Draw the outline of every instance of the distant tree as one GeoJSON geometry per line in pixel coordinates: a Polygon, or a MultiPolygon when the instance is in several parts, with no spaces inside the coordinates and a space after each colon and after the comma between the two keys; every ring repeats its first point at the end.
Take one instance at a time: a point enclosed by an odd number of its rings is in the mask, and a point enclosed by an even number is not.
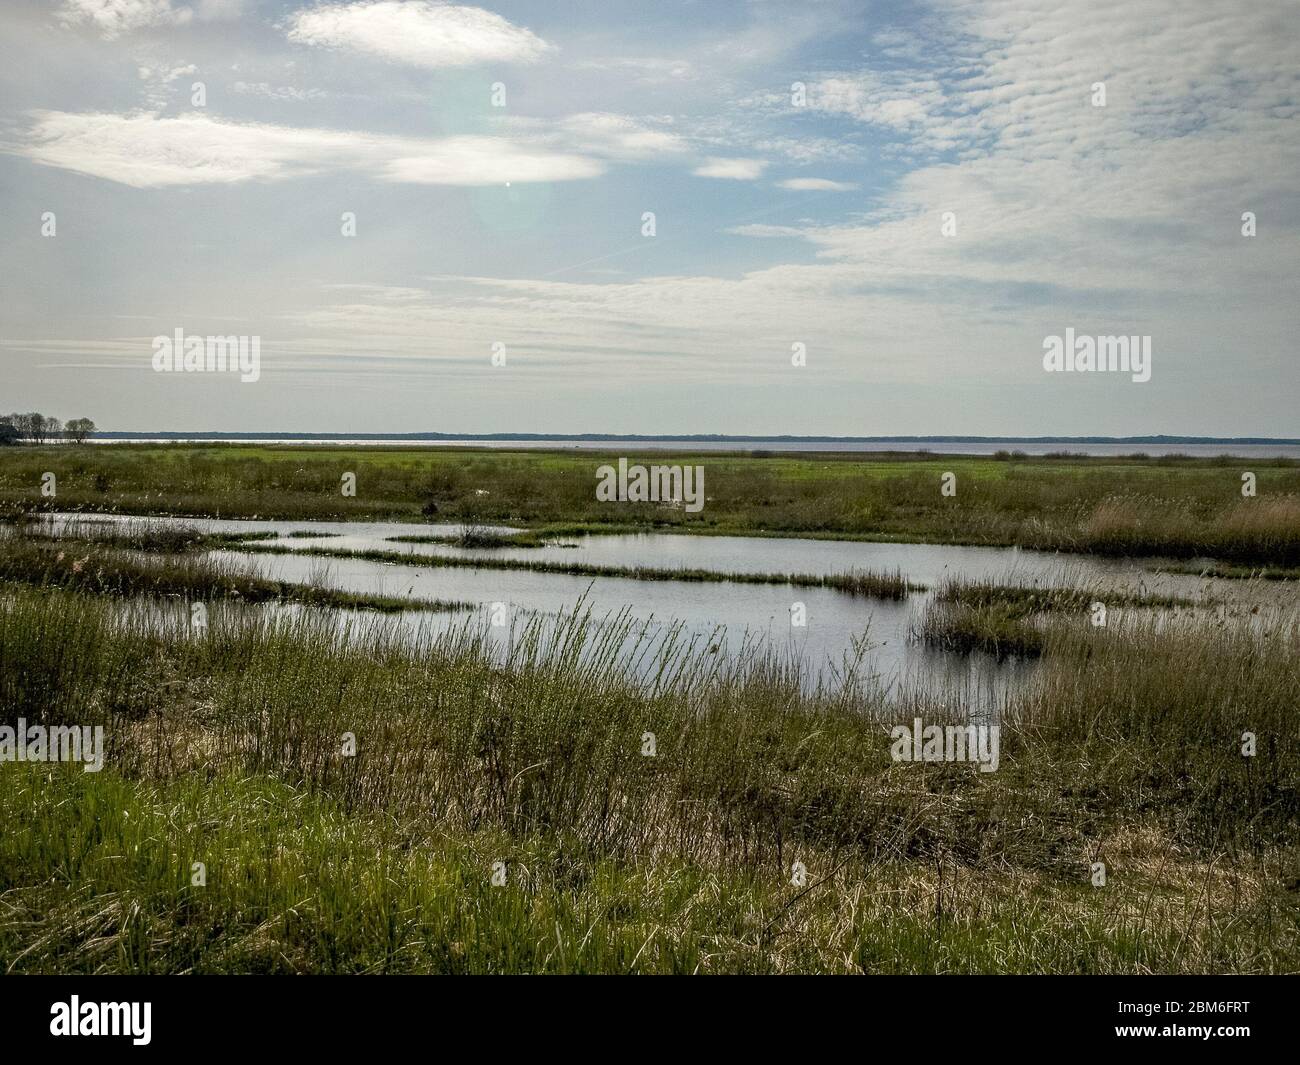
{"type": "Polygon", "coordinates": [[[17,429],[6,419],[0,419],[0,446],[8,446],[17,445],[20,440],[20,435],[17,429]]]}
{"type": "Polygon", "coordinates": [[[16,413],[10,415],[8,419],[10,424],[16,429],[21,439],[36,440],[39,427],[43,425],[43,416],[33,413],[16,413]]]}
{"type": "Polygon", "coordinates": [[[76,444],[84,444],[90,435],[96,431],[95,423],[87,418],[76,418],[68,421],[64,426],[65,434],[76,444]]]}
{"type": "MultiPolygon", "coordinates": [[[[0,417],[0,425],[9,427],[19,440],[27,440],[39,445],[63,438],[65,428],[60,419],[37,412],[20,413],[16,412],[0,417]]],[[[67,428],[72,439],[82,442],[95,431],[94,423],[88,419],[75,419],[67,428]]]]}

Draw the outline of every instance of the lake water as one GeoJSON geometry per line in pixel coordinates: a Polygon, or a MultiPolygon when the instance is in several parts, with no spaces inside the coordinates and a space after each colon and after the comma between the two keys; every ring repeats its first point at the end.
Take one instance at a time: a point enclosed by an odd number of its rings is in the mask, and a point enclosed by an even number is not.
{"type": "MultiPolygon", "coordinates": [[[[897,572],[932,589],[897,601],[872,599],[821,588],[717,582],[652,581],[476,568],[452,568],[299,555],[268,555],[234,549],[218,553],[238,559],[271,578],[296,582],[316,581],[341,590],[475,603],[473,613],[486,624],[495,603],[504,605],[505,617],[517,624],[537,615],[560,615],[582,600],[598,619],[628,611],[654,635],[662,636],[675,626],[723,654],[737,655],[747,640],[804,662],[810,678],[838,666],[861,640],[870,648],[860,666],[888,686],[959,694],[971,705],[996,704],[1009,687],[1032,673],[1033,663],[995,660],[984,654],[952,654],[921,645],[908,637],[937,586],[948,577],[1047,585],[1086,582],[1107,588],[1200,597],[1212,583],[1195,577],[1155,573],[1134,562],[1002,548],[812,540],[645,534],[579,537],[541,548],[466,549],[444,544],[400,544],[391,538],[412,535],[454,535],[460,526],[377,522],[263,521],[49,515],[56,531],[77,520],[190,526],[211,533],[274,531],[278,545],[304,551],[317,547],[606,565],[703,568],[728,572],[791,572],[825,575],[860,569],[897,572]],[[802,603],[807,625],[792,626],[791,608],[802,603]],[[290,533],[319,533],[318,538],[287,538],[290,533]]],[[[469,612],[435,613],[415,610],[392,619],[400,627],[463,625],[469,612]]],[[[510,636],[509,624],[491,633],[503,643],[510,636]]]]}
{"type": "Polygon", "coordinates": [[[618,454],[651,451],[688,453],[769,451],[776,452],[929,452],[939,455],[991,455],[997,451],[1019,451],[1032,456],[1062,451],[1105,458],[1140,453],[1155,457],[1174,454],[1211,458],[1226,454],[1245,458],[1300,457],[1300,443],[1289,441],[1258,443],[1238,443],[1227,440],[1198,443],[1023,441],[996,439],[960,440],[913,438],[798,440],[776,438],[675,440],[667,439],[612,440],[608,439],[577,440],[560,438],[513,440],[486,438],[323,438],[264,437],[240,439],[199,435],[182,438],[141,437],[97,439],[92,443],[224,443],[228,444],[419,447],[454,447],[517,450],[591,450],[618,454]]]}

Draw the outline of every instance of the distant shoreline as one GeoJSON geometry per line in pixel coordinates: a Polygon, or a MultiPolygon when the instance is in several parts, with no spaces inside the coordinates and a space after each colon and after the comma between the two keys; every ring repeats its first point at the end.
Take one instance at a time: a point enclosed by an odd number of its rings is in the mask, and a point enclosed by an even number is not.
{"type": "Polygon", "coordinates": [[[975,435],[887,436],[677,434],[614,434],[592,433],[567,434],[517,433],[401,433],[203,432],[160,431],[150,432],[103,431],[92,434],[93,440],[258,441],[281,441],[304,440],[325,442],[372,441],[470,442],[481,441],[514,442],[547,442],[788,443],[879,444],[892,443],[915,444],[921,443],[1028,444],[1176,445],[1180,444],[1265,446],[1270,445],[1300,446],[1300,438],[1186,436],[1160,435],[1132,436],[982,436],[975,435]]]}

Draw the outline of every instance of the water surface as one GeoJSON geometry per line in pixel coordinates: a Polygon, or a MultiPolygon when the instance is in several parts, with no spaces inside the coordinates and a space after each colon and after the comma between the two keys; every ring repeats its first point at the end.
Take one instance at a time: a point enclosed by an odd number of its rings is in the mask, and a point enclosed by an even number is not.
{"type": "MultiPolygon", "coordinates": [[[[460,525],[381,522],[330,522],[64,515],[48,516],[55,530],[83,521],[185,525],[210,533],[276,532],[276,544],[302,553],[277,556],[233,549],[217,552],[278,580],[319,583],[348,591],[475,604],[470,612],[503,643],[530,616],[564,614],[581,600],[598,620],[627,612],[657,639],[678,628],[713,653],[732,656],[757,645],[806,665],[810,684],[853,659],[859,671],[892,688],[909,687],[960,695],[972,705],[996,704],[1010,688],[1032,675],[1033,663],[996,660],[985,654],[954,654],[920,645],[910,635],[935,590],[946,578],[981,579],[1040,585],[1089,583],[1108,588],[1195,597],[1233,582],[1209,582],[1190,576],[1156,574],[1136,562],[1004,548],[649,533],[578,537],[540,548],[467,549],[447,544],[402,544],[392,538],[413,535],[456,535],[460,525]],[[828,589],[718,582],[657,581],[491,569],[427,566],[311,556],[311,548],[394,551],[414,554],[664,568],[699,568],[731,573],[773,572],[830,575],[861,569],[898,572],[930,589],[897,601],[852,596],[828,589]],[[289,537],[290,533],[315,533],[313,538],[289,537]]],[[[393,621],[412,630],[465,624],[467,613],[411,611],[393,621]]]]}

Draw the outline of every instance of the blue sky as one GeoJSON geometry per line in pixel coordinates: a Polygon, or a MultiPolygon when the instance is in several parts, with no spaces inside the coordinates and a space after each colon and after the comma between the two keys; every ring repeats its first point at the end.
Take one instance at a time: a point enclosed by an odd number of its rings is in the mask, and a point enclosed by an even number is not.
{"type": "Polygon", "coordinates": [[[94,418],[103,428],[326,431],[1108,434],[1298,435],[1296,333],[1299,6],[1286,0],[1066,4],[1029,0],[875,4],[858,2],[499,3],[477,6],[403,0],[303,4],[231,0],[15,0],[0,13],[0,241],[0,406],[94,418]],[[1044,372],[1043,339],[1066,331],[1152,337],[1152,380],[1044,372]],[[261,379],[153,372],[151,338],[184,332],[262,337],[261,379]],[[356,214],[356,236],[341,235],[342,213],[356,214]],[[806,346],[807,365],[791,366],[793,344],[806,346]],[[1256,235],[1242,235],[1242,213],[1256,215],[1256,235]],[[655,213],[655,236],[642,236],[643,213],[655,213]],[[41,235],[45,212],[56,215],[56,235],[41,235]],[[491,364],[492,345],[505,344],[505,366],[491,364]]]}

